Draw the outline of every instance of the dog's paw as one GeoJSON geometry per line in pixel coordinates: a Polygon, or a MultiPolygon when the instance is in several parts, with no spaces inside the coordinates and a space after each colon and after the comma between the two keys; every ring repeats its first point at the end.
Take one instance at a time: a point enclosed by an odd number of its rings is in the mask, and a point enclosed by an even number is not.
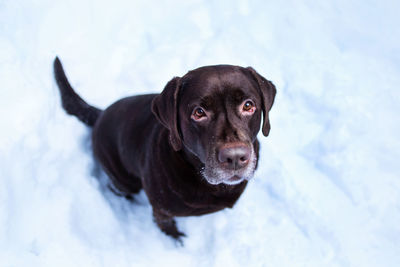
{"type": "Polygon", "coordinates": [[[169,236],[170,236],[174,239],[175,243],[176,247],[177,246],[183,247],[184,245],[183,238],[186,237],[186,234],[176,229],[176,231],[172,233],[165,233],[169,236]]]}
{"type": "Polygon", "coordinates": [[[182,232],[179,231],[176,225],[176,223],[173,217],[168,217],[159,213],[154,212],[154,217],[155,221],[162,232],[171,237],[174,239],[176,244],[182,246],[183,246],[183,239],[186,235],[182,232]]]}
{"type": "Polygon", "coordinates": [[[176,226],[175,220],[171,219],[170,223],[162,225],[164,226],[159,228],[161,229],[161,231],[165,233],[168,236],[172,237],[174,240],[176,245],[178,246],[182,246],[184,245],[183,238],[186,237],[186,234],[178,230],[176,226]]]}

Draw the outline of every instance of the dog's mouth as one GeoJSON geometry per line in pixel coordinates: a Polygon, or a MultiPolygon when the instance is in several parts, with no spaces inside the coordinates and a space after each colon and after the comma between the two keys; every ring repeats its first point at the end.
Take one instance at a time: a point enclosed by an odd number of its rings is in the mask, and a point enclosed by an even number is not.
{"type": "Polygon", "coordinates": [[[230,185],[236,185],[241,183],[246,180],[250,180],[253,176],[254,170],[253,170],[249,173],[245,175],[241,174],[233,175],[229,173],[223,173],[219,170],[216,171],[217,175],[215,176],[216,175],[211,176],[206,174],[206,172],[203,173],[203,176],[207,182],[213,185],[223,184],[230,185]]]}
{"type": "Polygon", "coordinates": [[[224,181],[222,181],[222,183],[229,184],[229,185],[233,185],[238,184],[245,180],[245,178],[237,176],[238,175],[235,175],[230,178],[224,181]]]}
{"type": "Polygon", "coordinates": [[[227,180],[229,182],[236,182],[242,180],[242,178],[238,176],[236,176],[236,175],[232,177],[227,180]]]}

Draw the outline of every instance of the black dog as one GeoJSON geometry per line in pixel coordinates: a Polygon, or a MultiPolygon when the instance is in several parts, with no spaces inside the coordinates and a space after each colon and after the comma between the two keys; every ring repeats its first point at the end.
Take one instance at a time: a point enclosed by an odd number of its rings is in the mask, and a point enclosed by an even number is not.
{"type": "Polygon", "coordinates": [[[127,197],[144,189],[152,206],[155,221],[163,232],[178,240],[185,234],[177,230],[174,217],[200,215],[217,211],[234,205],[257,167],[259,144],[256,138],[260,128],[262,111],[264,119],[262,129],[264,136],[269,135],[270,127],[268,113],[273,104],[276,92],[275,86],[250,67],[246,68],[228,65],[205,66],[191,71],[181,78],[177,77],[168,82],[161,94],[153,94],[128,97],[116,102],[103,111],[89,105],[76,94],[66,78],[60,61],[57,57],[54,62],[55,78],[60,89],[63,107],[67,112],[93,128],[92,139],[94,154],[111,180],[114,190],[127,197]]]}

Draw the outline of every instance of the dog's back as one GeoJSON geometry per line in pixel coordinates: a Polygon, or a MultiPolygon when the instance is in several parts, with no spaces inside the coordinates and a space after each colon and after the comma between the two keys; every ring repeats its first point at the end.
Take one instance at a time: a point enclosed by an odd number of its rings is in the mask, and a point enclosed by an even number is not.
{"type": "Polygon", "coordinates": [[[92,138],[92,144],[95,157],[101,164],[108,175],[112,179],[114,188],[122,195],[128,196],[139,191],[142,187],[140,180],[142,175],[141,171],[146,160],[146,151],[150,150],[153,145],[152,140],[152,136],[161,130],[162,126],[160,125],[151,111],[151,102],[156,95],[154,94],[148,94],[124,98],[116,102],[103,111],[93,129],[92,138]]]}
{"type": "Polygon", "coordinates": [[[126,155],[129,157],[120,157],[127,153],[132,154],[130,150],[126,151],[124,147],[139,147],[134,142],[147,139],[138,137],[144,133],[145,125],[148,125],[152,119],[154,125],[156,120],[150,109],[150,104],[155,95],[148,95],[128,97],[120,100],[116,102],[103,111],[85,102],[74,90],[67,79],[60,61],[57,56],[54,62],[54,75],[61,95],[62,105],[65,111],[69,114],[75,116],[86,125],[93,128],[92,140],[92,144],[94,155],[112,181],[111,188],[115,193],[120,194],[126,197],[130,197],[132,193],[136,193],[141,190],[142,184],[139,177],[135,175],[137,172],[137,165],[140,161],[136,160],[139,156],[140,149],[136,155],[126,155]],[[124,162],[123,158],[129,158],[133,160],[128,162],[124,162]],[[120,140],[127,141],[127,145],[120,142],[120,140]],[[121,136],[128,135],[136,134],[139,136],[121,136]],[[131,129],[139,129],[134,131],[131,129]]]}

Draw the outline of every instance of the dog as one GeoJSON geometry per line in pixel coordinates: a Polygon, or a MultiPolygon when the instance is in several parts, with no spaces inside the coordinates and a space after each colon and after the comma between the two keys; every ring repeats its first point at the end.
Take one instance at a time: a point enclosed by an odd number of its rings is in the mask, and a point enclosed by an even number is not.
{"type": "Polygon", "coordinates": [[[175,77],[168,82],[161,93],[133,96],[121,99],[104,110],[99,109],[88,104],[74,91],[67,79],[60,61],[57,56],[54,61],[54,73],[56,82],[59,88],[63,107],[68,114],[73,115],[92,129],[92,144],[94,156],[110,179],[110,185],[114,192],[130,199],[143,188],[152,206],[154,220],[162,232],[180,242],[185,234],[178,230],[174,217],[179,216],[194,216],[206,214],[233,207],[256,170],[259,156],[259,144],[257,137],[263,115],[262,130],[263,136],[268,136],[270,129],[269,112],[274,102],[276,89],[274,85],[250,67],[245,68],[231,65],[218,65],[201,67],[189,72],[182,77],[175,77]]]}

